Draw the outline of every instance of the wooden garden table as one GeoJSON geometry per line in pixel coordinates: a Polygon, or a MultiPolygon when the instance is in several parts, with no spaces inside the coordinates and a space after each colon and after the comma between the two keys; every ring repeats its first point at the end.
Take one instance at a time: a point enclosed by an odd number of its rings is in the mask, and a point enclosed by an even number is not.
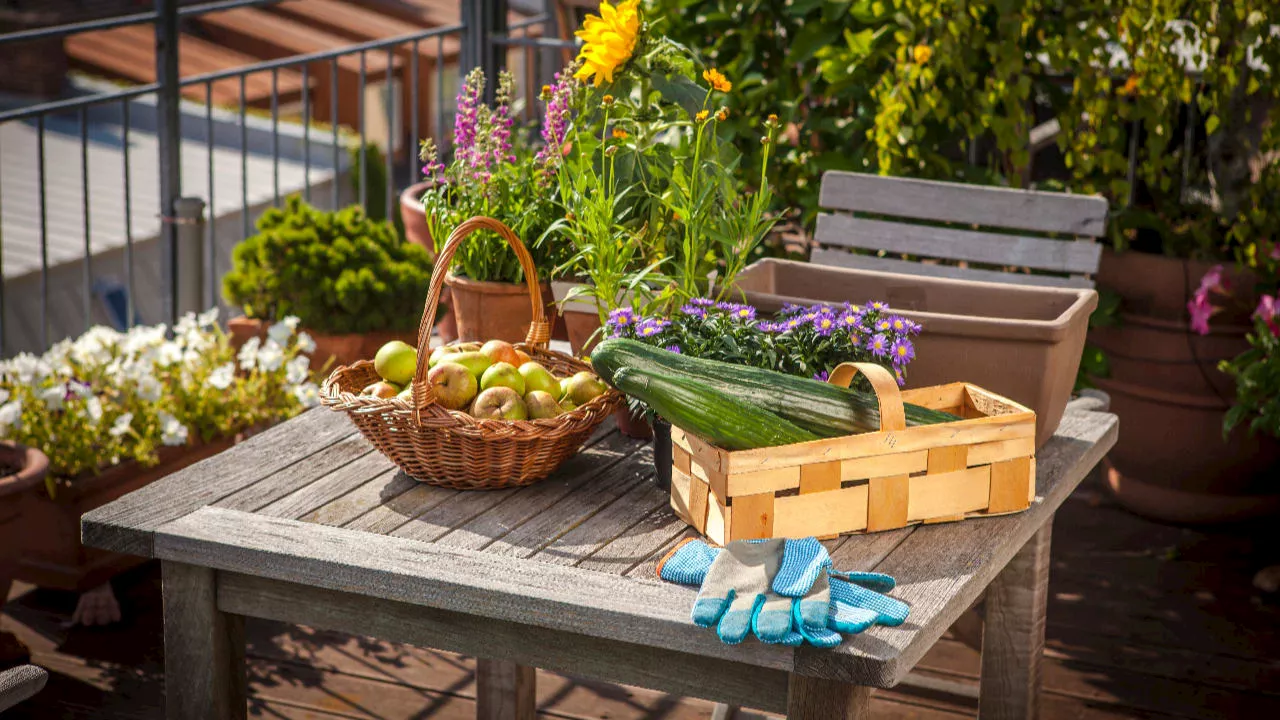
{"type": "Polygon", "coordinates": [[[899,628],[875,627],[831,651],[747,643],[729,647],[688,620],[695,590],[656,581],[653,566],[666,549],[691,532],[669,509],[667,496],[652,484],[652,448],[605,427],[551,478],[524,489],[464,493],[423,485],[397,472],[341,414],[318,408],[83,517],[85,544],[162,560],[167,714],[174,720],[242,718],[246,712],[243,617],[269,618],[478,656],[478,714],[483,718],[533,718],[535,666],[777,712],[798,720],[866,717],[870,688],[894,686],[982,591],[987,591],[980,708],[984,717],[1015,718],[1034,716],[1044,631],[1051,524],[1055,510],[1116,441],[1117,421],[1112,414],[1068,411],[1056,436],[1038,454],[1037,499],[1026,513],[841,538],[828,543],[837,568],[886,571],[900,581],[895,596],[911,604],[910,619],[899,628]]]}

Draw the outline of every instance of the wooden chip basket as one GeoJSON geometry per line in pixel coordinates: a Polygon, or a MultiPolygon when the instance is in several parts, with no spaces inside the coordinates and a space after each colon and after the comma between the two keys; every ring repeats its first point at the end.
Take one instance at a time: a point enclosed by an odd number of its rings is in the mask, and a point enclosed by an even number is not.
{"type": "Polygon", "coordinates": [[[916,523],[934,523],[1015,512],[1028,508],[1035,492],[1035,413],[1022,405],[964,382],[900,392],[892,373],[873,363],[844,363],[832,373],[829,382],[847,387],[859,371],[871,381],[880,405],[881,429],[876,432],[747,451],[727,451],[673,427],[671,501],[675,513],[715,543],[754,538],[830,536],[848,533],[885,531],[916,523]],[[957,414],[962,420],[935,425],[906,427],[903,402],[957,414]]]}
{"type": "Polygon", "coordinates": [[[418,363],[412,383],[412,401],[361,396],[361,389],[379,380],[370,359],[336,369],[321,386],[321,403],[332,409],[346,412],[365,437],[406,473],[421,482],[462,490],[496,489],[526,485],[545,477],[580,449],[597,425],[622,406],[623,396],[613,389],[567,413],[552,418],[523,421],[479,419],[465,413],[445,409],[436,402],[432,386],[426,380],[430,350],[429,345],[440,294],[455,250],[475,231],[491,230],[511,244],[522,266],[534,314],[525,342],[516,345],[559,378],[592,368],[586,363],[547,348],[550,330],[532,259],[522,242],[501,221],[479,216],[463,223],[452,233],[436,261],[418,333],[418,363]]]}

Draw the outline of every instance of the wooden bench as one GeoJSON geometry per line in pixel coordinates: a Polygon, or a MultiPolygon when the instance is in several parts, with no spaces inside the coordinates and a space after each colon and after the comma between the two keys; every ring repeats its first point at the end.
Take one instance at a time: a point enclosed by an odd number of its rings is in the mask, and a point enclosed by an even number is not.
{"type": "Polygon", "coordinates": [[[852,268],[992,282],[1067,287],[1092,287],[1102,249],[1094,240],[1105,233],[1109,203],[1102,197],[1003,188],[836,171],[824,173],[820,194],[820,207],[836,211],[819,213],[811,262],[852,268]]]}
{"type": "MultiPolygon", "coordinates": [[[[134,25],[109,30],[71,35],[66,40],[66,49],[73,66],[94,73],[139,83],[155,82],[155,41],[153,28],[149,25],[134,25]]],[[[179,40],[179,77],[187,77],[245,66],[258,62],[257,58],[184,33],[179,40]]],[[[270,107],[271,79],[267,72],[247,75],[245,83],[245,101],[247,106],[264,109],[270,107]]],[[[296,102],[301,98],[302,82],[301,73],[293,69],[281,69],[278,78],[278,98],[281,103],[296,102]]],[[[215,105],[231,107],[240,104],[239,79],[232,77],[212,83],[212,99],[215,105]]],[[[183,88],[183,96],[193,101],[206,102],[206,85],[198,84],[183,88]]]]}

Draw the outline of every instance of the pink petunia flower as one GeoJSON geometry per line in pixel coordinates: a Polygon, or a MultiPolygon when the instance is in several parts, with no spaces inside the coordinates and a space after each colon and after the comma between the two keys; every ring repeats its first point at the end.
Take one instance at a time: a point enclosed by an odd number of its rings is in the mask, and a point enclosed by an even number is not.
{"type": "Polygon", "coordinates": [[[1223,265],[1219,264],[1210,269],[1201,279],[1199,291],[1206,293],[1210,291],[1226,294],[1229,292],[1229,283],[1224,276],[1224,269],[1223,265]]]}
{"type": "Polygon", "coordinates": [[[1187,304],[1188,312],[1190,316],[1190,325],[1193,331],[1201,335],[1206,335],[1210,332],[1209,320],[1216,309],[1208,301],[1208,293],[1202,286],[1187,304]]]}
{"type": "Polygon", "coordinates": [[[1274,296],[1263,295],[1253,315],[1254,319],[1260,319],[1264,321],[1270,329],[1273,335],[1280,335],[1280,324],[1277,323],[1276,317],[1280,309],[1280,295],[1274,296]]]}

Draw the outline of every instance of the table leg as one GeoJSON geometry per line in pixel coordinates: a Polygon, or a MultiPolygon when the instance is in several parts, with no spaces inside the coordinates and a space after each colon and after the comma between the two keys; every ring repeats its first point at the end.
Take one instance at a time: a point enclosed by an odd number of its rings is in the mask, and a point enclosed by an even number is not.
{"type": "Polygon", "coordinates": [[[831,680],[819,679],[794,674],[790,676],[787,720],[869,720],[871,688],[831,680]]]}
{"type": "Polygon", "coordinates": [[[243,617],[220,612],[216,606],[216,574],[212,569],[165,561],[162,565],[166,716],[170,720],[243,720],[247,713],[247,694],[244,658],[245,647],[243,617]]]}
{"type": "Polygon", "coordinates": [[[1051,519],[1019,551],[986,590],[979,705],[979,716],[984,720],[1023,720],[1037,717],[1039,708],[1040,664],[1044,646],[1052,524],[1051,519]]]}
{"type": "Polygon", "coordinates": [[[483,659],[476,660],[477,668],[477,720],[536,720],[536,668],[523,666],[510,661],[483,659]]]}

